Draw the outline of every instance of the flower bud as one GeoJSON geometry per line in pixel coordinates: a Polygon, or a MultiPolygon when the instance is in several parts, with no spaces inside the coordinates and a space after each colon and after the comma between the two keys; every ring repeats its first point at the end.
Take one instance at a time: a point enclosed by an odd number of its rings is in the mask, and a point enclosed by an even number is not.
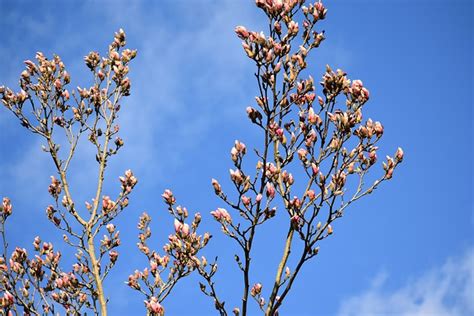
{"type": "Polygon", "coordinates": [[[403,161],[404,153],[402,149],[403,148],[398,147],[397,151],[396,152],[395,158],[400,162],[403,161]]]}
{"type": "Polygon", "coordinates": [[[328,225],[327,230],[328,235],[331,235],[333,233],[333,229],[331,225],[328,225]]]}
{"type": "Polygon", "coordinates": [[[266,194],[267,198],[272,199],[275,197],[275,189],[273,185],[269,181],[266,186],[266,194]]]}
{"type": "Polygon", "coordinates": [[[172,191],[168,189],[166,189],[162,195],[163,198],[167,204],[171,205],[175,203],[176,201],[175,197],[173,195],[172,191]]]}
{"type": "Polygon", "coordinates": [[[4,197],[2,201],[2,205],[0,209],[0,214],[1,214],[6,217],[10,216],[12,213],[12,205],[10,200],[8,197],[4,197]]]}
{"type": "Polygon", "coordinates": [[[211,181],[213,188],[214,186],[215,194],[220,194],[222,191],[222,189],[219,183],[216,179],[213,178],[211,181]]]}
{"type": "Polygon", "coordinates": [[[232,221],[232,219],[230,215],[226,210],[222,208],[218,208],[217,210],[211,212],[211,214],[217,221],[222,222],[226,222],[231,223],[232,221]]]}
{"type": "Polygon", "coordinates": [[[244,40],[248,39],[249,35],[250,35],[246,28],[243,26],[238,26],[235,28],[235,32],[240,39],[244,40]]]}
{"type": "Polygon", "coordinates": [[[117,251],[113,250],[109,252],[110,261],[111,263],[115,263],[117,261],[118,257],[118,255],[119,255],[117,251]]]}
{"type": "Polygon", "coordinates": [[[115,232],[115,225],[111,223],[107,224],[106,227],[107,231],[111,234],[115,232]]]}
{"type": "Polygon", "coordinates": [[[257,283],[253,285],[250,292],[251,296],[254,297],[260,294],[262,289],[262,284],[258,283],[257,283]]]}

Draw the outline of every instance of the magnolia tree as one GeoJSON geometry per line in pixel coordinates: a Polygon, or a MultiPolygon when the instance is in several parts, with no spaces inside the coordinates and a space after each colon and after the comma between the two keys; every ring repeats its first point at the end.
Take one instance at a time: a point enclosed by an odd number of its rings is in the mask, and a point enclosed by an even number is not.
{"type": "MultiPolygon", "coordinates": [[[[198,231],[201,220],[199,212],[191,217],[186,208],[178,205],[172,191],[167,190],[161,195],[174,225],[165,246],[153,245],[151,241],[151,217],[144,212],[139,219],[138,251],[144,255],[149,265],[143,270],[130,269],[132,274],[123,280],[130,288],[143,294],[147,315],[161,315],[165,313],[164,302],[179,281],[194,272],[201,276],[199,289],[212,300],[215,308],[219,314],[248,315],[249,301],[254,301],[265,315],[277,315],[279,307],[284,303],[303,266],[318,254],[320,241],[333,234],[332,223],[343,215],[349,205],[372,192],[383,182],[392,178],[394,170],[403,159],[403,151],[398,147],[393,158],[388,156],[379,171],[374,171],[370,181],[366,177],[376,164],[378,144],[384,132],[382,123],[363,118],[362,110],[369,98],[369,91],[360,80],[350,80],[344,71],[327,66],[318,90],[312,76],[304,77],[302,72],[307,66],[307,56],[325,40],[323,31],[316,30],[316,25],[326,17],[327,10],[321,2],[305,4],[305,0],[257,0],[256,5],[265,13],[268,23],[267,33],[251,31],[240,25],[235,30],[249,59],[256,64],[255,75],[258,93],[254,105],[246,108],[249,120],[260,132],[259,146],[253,149],[255,159],[246,155],[248,150],[244,143],[237,140],[231,150],[230,188],[225,188],[215,179],[211,180],[213,189],[222,202],[210,214],[236,246],[236,268],[242,275],[242,296],[240,306],[226,306],[226,298],[219,294],[215,281],[218,263],[208,261],[201,253],[211,238],[209,233],[198,231]],[[252,275],[252,259],[255,238],[262,226],[276,217],[287,221],[287,231],[273,283],[259,284],[252,275]]],[[[119,258],[120,234],[113,222],[126,207],[137,180],[129,169],[119,178],[120,192],[117,196],[108,196],[104,191],[104,173],[109,161],[125,143],[119,136],[119,126],[116,122],[123,98],[130,95],[129,63],[136,57],[137,52],[126,48],[126,35],[119,29],[104,56],[92,51],[84,59],[93,77],[90,87],[68,88],[71,78],[59,56],[49,59],[37,52],[36,61],[25,60],[26,68],[21,74],[19,92],[0,86],[0,96],[4,107],[20,120],[21,125],[44,140],[43,150],[49,154],[56,168],[48,189],[53,201],[46,209],[46,215],[55,227],[63,232],[63,240],[76,251],[72,266],[61,264],[61,254],[52,244],[36,237],[33,242],[33,254],[21,247],[8,249],[6,223],[13,210],[11,200],[5,196],[0,207],[0,223],[4,250],[0,258],[0,285],[2,314],[77,314],[90,313],[106,315],[109,298],[102,285],[119,258]],[[69,166],[82,137],[96,146],[97,173],[96,194],[91,201],[76,201],[69,187],[69,166]]]]}

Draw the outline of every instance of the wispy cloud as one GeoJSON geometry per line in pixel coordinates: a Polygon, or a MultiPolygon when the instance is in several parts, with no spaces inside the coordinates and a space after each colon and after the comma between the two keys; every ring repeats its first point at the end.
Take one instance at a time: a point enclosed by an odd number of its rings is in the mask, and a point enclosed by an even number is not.
{"type": "Polygon", "coordinates": [[[339,316],[361,315],[368,316],[399,315],[422,316],[455,316],[474,315],[474,248],[471,248],[460,257],[450,258],[442,265],[433,269],[410,281],[403,287],[393,290],[388,290],[384,287],[388,278],[387,273],[380,273],[375,277],[371,287],[364,292],[347,299],[340,305],[339,316]]]}

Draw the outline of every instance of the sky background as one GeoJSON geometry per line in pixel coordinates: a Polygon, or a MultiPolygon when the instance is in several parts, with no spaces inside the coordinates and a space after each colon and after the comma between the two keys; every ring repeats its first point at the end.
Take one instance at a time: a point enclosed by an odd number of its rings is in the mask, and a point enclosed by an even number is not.
{"type": "MultiPolygon", "coordinates": [[[[320,255],[306,266],[281,311],[281,315],[474,315],[473,180],[472,158],[473,142],[473,4],[469,0],[434,1],[358,1],[326,1],[328,16],[318,27],[326,31],[327,40],[313,53],[307,74],[320,79],[326,64],[345,70],[351,79],[362,79],[371,92],[371,99],[365,108],[365,117],[381,121],[385,128],[379,157],[394,153],[398,146],[403,147],[406,157],[393,179],[372,195],[353,205],[342,219],[334,223],[335,234],[321,244],[320,255]]],[[[229,307],[237,305],[241,297],[240,276],[232,259],[235,251],[231,240],[219,233],[219,226],[211,220],[209,212],[223,204],[213,195],[210,178],[219,178],[224,188],[231,188],[227,170],[232,167],[228,152],[237,138],[249,144],[258,143],[259,135],[246,117],[245,108],[252,103],[257,92],[253,64],[245,55],[233,31],[237,24],[259,31],[266,29],[264,15],[250,0],[100,1],[19,1],[0,0],[0,83],[15,88],[25,59],[32,59],[37,51],[61,55],[72,77],[73,86],[87,84],[89,73],[81,59],[90,51],[105,52],[114,32],[123,27],[128,36],[128,47],[138,49],[139,54],[131,65],[132,95],[124,102],[120,122],[125,146],[113,160],[107,172],[106,194],[118,191],[117,177],[130,167],[140,179],[129,206],[116,222],[122,236],[121,257],[106,284],[111,315],[134,315],[144,313],[143,298],[123,283],[134,269],[142,269],[146,264],[136,248],[136,222],[144,209],[154,218],[154,244],[158,250],[170,232],[171,222],[159,197],[165,188],[171,188],[182,205],[203,214],[203,226],[215,235],[206,253],[211,257],[219,253],[218,289],[229,307]]],[[[23,129],[7,110],[0,108],[0,196],[10,196],[14,205],[14,214],[8,222],[10,244],[30,248],[34,236],[41,235],[44,240],[61,241],[61,235],[46,218],[44,208],[52,202],[46,190],[54,167],[47,155],[41,152],[41,140],[23,129]]],[[[266,296],[282,247],[287,223],[276,221],[262,231],[258,238],[251,282],[263,282],[266,296]]],[[[164,304],[168,315],[215,315],[212,303],[199,292],[196,277],[179,283],[173,294],[164,304]]],[[[73,193],[84,200],[93,197],[96,165],[90,145],[84,143],[78,150],[71,174],[73,193]]],[[[256,305],[251,303],[253,313],[257,312],[256,305]]],[[[66,253],[71,251],[57,242],[66,253]]]]}

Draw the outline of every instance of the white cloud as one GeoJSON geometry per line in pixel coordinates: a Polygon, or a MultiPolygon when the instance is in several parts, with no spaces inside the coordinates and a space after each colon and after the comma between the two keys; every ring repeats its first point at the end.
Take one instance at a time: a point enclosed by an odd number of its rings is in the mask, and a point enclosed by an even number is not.
{"type": "Polygon", "coordinates": [[[383,286],[387,278],[386,272],[379,274],[374,280],[370,288],[364,292],[347,299],[340,305],[339,316],[361,315],[368,316],[396,315],[425,316],[457,316],[474,315],[474,248],[470,248],[463,256],[448,259],[443,265],[435,268],[412,280],[402,287],[393,291],[384,290],[383,286]]]}

